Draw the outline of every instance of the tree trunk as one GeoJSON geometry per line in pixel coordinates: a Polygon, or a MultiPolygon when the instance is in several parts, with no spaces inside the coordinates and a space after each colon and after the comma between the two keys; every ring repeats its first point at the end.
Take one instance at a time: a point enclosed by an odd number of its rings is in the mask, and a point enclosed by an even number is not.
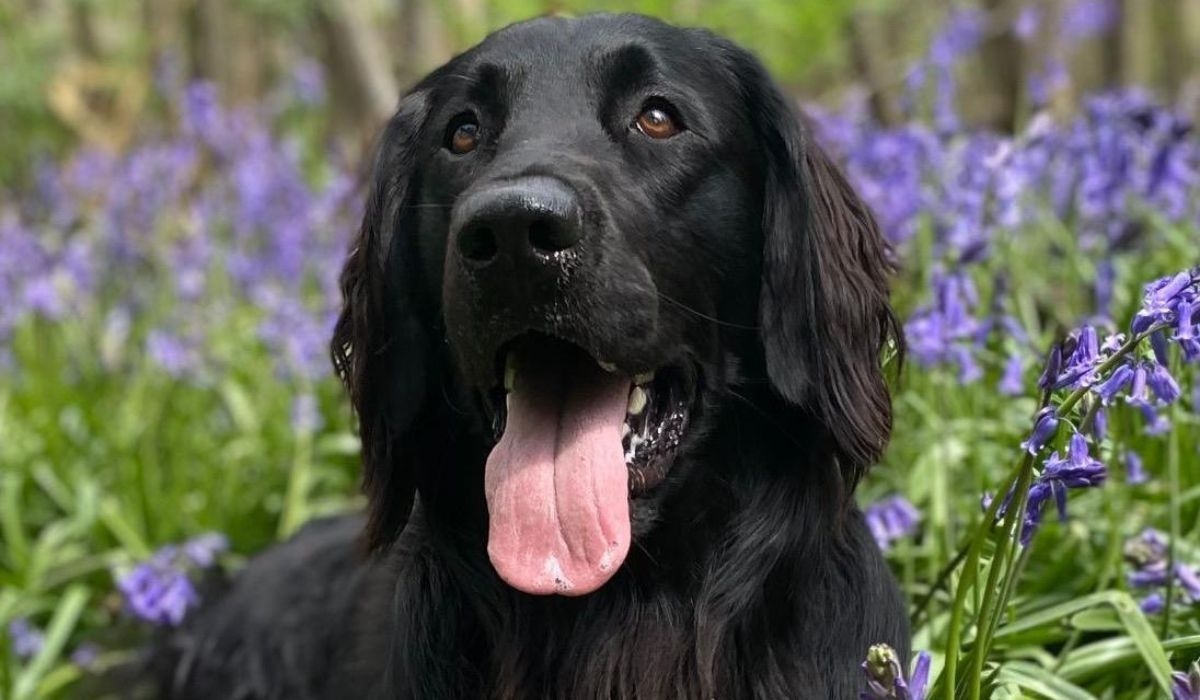
{"type": "Polygon", "coordinates": [[[984,69],[983,78],[985,101],[980,106],[979,120],[1001,131],[1010,131],[1017,123],[1018,111],[1022,96],[1021,63],[1021,45],[1011,29],[1018,10],[1017,4],[1008,0],[984,0],[983,5],[989,16],[989,25],[980,53],[984,69]]]}
{"type": "Polygon", "coordinates": [[[894,55],[894,49],[890,46],[885,28],[878,13],[859,10],[850,13],[846,28],[854,67],[860,78],[868,86],[870,107],[874,118],[881,124],[890,126],[900,123],[902,116],[894,92],[895,81],[890,80],[889,69],[893,66],[890,56],[894,55]]]}

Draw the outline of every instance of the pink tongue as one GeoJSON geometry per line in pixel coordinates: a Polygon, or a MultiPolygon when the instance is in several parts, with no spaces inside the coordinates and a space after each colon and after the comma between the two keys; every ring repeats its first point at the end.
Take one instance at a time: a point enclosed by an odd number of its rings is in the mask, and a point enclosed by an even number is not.
{"type": "Polygon", "coordinates": [[[488,457],[485,472],[485,491],[489,513],[489,557],[500,577],[516,589],[533,594],[583,595],[598,589],[616,572],[627,554],[631,538],[628,505],[628,475],[620,437],[631,386],[628,379],[603,372],[590,358],[564,359],[561,353],[533,352],[520,357],[515,390],[510,394],[506,430],[488,457]]]}

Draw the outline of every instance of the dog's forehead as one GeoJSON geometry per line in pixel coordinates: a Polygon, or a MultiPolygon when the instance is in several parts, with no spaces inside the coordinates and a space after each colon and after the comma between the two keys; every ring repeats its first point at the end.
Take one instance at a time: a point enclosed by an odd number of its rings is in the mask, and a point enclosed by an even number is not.
{"type": "Polygon", "coordinates": [[[556,98],[591,95],[611,87],[612,82],[668,83],[701,92],[711,91],[720,80],[717,52],[711,50],[709,36],[696,31],[673,26],[651,18],[635,15],[590,15],[579,18],[546,17],[515,24],[494,33],[462,57],[460,69],[477,79],[490,73],[500,73],[511,89],[536,95],[552,88],[556,98]]]}

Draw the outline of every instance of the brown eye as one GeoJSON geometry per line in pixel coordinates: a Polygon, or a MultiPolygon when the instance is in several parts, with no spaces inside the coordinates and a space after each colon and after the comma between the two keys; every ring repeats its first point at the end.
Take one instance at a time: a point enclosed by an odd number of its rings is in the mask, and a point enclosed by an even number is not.
{"type": "Polygon", "coordinates": [[[479,131],[479,125],[473,121],[464,121],[460,123],[451,131],[447,146],[452,153],[459,154],[465,154],[474,150],[478,145],[480,136],[479,131]]]}
{"type": "Polygon", "coordinates": [[[635,123],[639,131],[651,138],[658,140],[670,138],[681,132],[682,128],[669,112],[662,108],[652,106],[645,109],[638,117],[635,123]]]}

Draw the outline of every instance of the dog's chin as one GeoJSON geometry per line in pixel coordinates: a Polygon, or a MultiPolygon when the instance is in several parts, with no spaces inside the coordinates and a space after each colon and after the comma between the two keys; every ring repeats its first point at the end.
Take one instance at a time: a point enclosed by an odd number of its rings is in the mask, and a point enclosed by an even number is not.
{"type": "Polygon", "coordinates": [[[526,333],[503,343],[497,353],[495,384],[482,392],[492,417],[494,441],[484,472],[489,518],[488,553],[499,575],[512,586],[527,593],[577,595],[591,592],[608,580],[623,562],[633,537],[652,526],[657,508],[657,491],[670,474],[689,427],[696,394],[695,372],[684,363],[650,367],[629,366],[618,359],[598,359],[572,342],[537,333],[526,333]]]}

